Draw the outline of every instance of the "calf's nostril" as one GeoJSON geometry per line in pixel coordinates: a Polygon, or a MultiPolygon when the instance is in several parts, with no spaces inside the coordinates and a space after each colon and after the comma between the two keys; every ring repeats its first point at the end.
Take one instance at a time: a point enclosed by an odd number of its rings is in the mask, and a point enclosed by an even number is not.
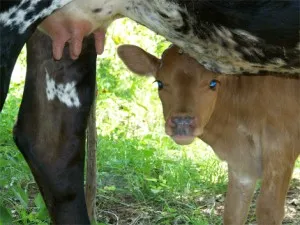
{"type": "Polygon", "coordinates": [[[174,117],[170,120],[175,124],[181,123],[180,122],[181,119],[178,117],[174,117]]]}
{"type": "Polygon", "coordinates": [[[195,117],[187,116],[184,116],[180,117],[175,117],[171,118],[171,122],[176,126],[189,126],[193,124],[194,118],[195,117]]]}

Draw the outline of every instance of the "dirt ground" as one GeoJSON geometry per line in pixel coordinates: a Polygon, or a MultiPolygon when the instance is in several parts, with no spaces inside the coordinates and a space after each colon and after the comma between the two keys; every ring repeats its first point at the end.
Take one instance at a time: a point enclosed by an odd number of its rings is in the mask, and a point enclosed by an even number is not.
{"type": "MultiPolygon", "coordinates": [[[[158,207],[154,208],[144,203],[134,201],[130,194],[127,195],[123,193],[117,197],[112,197],[104,194],[102,195],[98,193],[97,198],[96,216],[98,221],[106,225],[187,225],[199,225],[199,223],[190,222],[189,219],[183,216],[175,216],[171,214],[166,214],[163,210],[158,207]]],[[[300,225],[300,169],[297,169],[293,175],[287,195],[285,207],[285,217],[282,225],[300,225]]],[[[196,203],[197,207],[193,209],[199,215],[203,215],[211,221],[215,221],[217,222],[212,222],[208,225],[221,225],[223,210],[224,212],[224,205],[225,193],[215,196],[201,196],[194,200],[196,203]]],[[[255,201],[260,191],[256,191],[250,209],[246,225],[256,225],[255,214],[255,201]]],[[[37,185],[33,182],[29,189],[32,203],[33,204],[34,197],[38,191],[37,185]]],[[[182,210],[189,210],[190,206],[186,205],[182,205],[182,210]]]]}
{"type": "MultiPolygon", "coordinates": [[[[98,221],[102,221],[108,225],[152,225],[159,224],[182,225],[186,224],[193,225],[197,225],[190,222],[185,218],[178,217],[168,222],[164,217],[168,217],[162,211],[148,207],[147,206],[132,202],[131,198],[119,200],[119,199],[115,201],[110,198],[101,195],[97,202],[97,217],[98,221]]],[[[285,210],[285,217],[282,225],[300,225],[300,170],[296,171],[291,181],[289,190],[287,194],[285,210]]],[[[206,218],[216,217],[218,222],[213,222],[209,225],[217,225],[221,224],[221,219],[224,209],[224,204],[225,194],[214,196],[203,196],[196,200],[200,210],[199,214],[204,214],[206,218]]],[[[248,216],[247,225],[256,225],[255,212],[255,204],[259,191],[255,192],[248,216]]]]}

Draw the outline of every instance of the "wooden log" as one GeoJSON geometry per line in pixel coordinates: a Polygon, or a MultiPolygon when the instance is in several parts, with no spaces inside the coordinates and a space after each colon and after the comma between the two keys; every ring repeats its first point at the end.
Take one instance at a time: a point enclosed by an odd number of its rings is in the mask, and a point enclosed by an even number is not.
{"type": "Polygon", "coordinates": [[[96,87],[95,95],[95,99],[91,109],[90,115],[88,123],[87,134],[87,158],[86,185],[86,190],[85,194],[88,213],[91,223],[94,223],[96,220],[95,206],[96,204],[96,190],[97,186],[96,177],[97,170],[96,161],[97,140],[96,119],[96,97],[97,89],[96,87]]]}

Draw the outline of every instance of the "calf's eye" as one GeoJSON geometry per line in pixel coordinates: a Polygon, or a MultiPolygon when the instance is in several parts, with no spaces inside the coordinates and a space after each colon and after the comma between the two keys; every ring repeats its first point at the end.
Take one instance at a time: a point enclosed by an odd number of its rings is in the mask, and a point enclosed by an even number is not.
{"type": "Polygon", "coordinates": [[[218,82],[216,79],[212,79],[214,80],[211,80],[209,85],[210,89],[215,90],[218,82]]]}
{"type": "Polygon", "coordinates": [[[159,90],[163,89],[164,85],[161,81],[157,80],[153,81],[157,84],[158,90],[159,90]]]}

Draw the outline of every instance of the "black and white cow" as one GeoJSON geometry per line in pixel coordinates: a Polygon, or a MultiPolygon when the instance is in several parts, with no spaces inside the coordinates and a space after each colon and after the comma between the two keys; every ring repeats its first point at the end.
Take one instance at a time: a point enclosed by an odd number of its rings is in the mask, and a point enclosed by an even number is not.
{"type": "Polygon", "coordinates": [[[13,65],[22,46],[38,24],[39,20],[64,4],[68,4],[44,20],[40,28],[52,38],[52,48],[50,39],[39,33],[30,40],[28,46],[28,67],[24,95],[14,133],[15,141],[29,164],[45,200],[53,222],[59,224],[89,224],[84,200],[83,187],[84,135],[87,119],[93,98],[96,52],[101,53],[103,49],[105,29],[116,17],[127,16],[162,35],[182,48],[208,69],[219,73],[230,74],[246,73],[251,75],[268,71],[296,77],[300,77],[299,10],[300,6],[298,0],[275,1],[271,0],[244,1],[172,0],[73,0],[69,5],[67,0],[22,0],[17,7],[9,1],[1,1],[0,27],[1,39],[0,109],[4,103],[13,65]],[[96,51],[93,46],[94,38],[83,39],[93,32],[96,42],[96,51]],[[65,43],[69,43],[68,47],[70,54],[64,49],[65,43]],[[46,5],[51,7],[46,9],[46,5]]]}

